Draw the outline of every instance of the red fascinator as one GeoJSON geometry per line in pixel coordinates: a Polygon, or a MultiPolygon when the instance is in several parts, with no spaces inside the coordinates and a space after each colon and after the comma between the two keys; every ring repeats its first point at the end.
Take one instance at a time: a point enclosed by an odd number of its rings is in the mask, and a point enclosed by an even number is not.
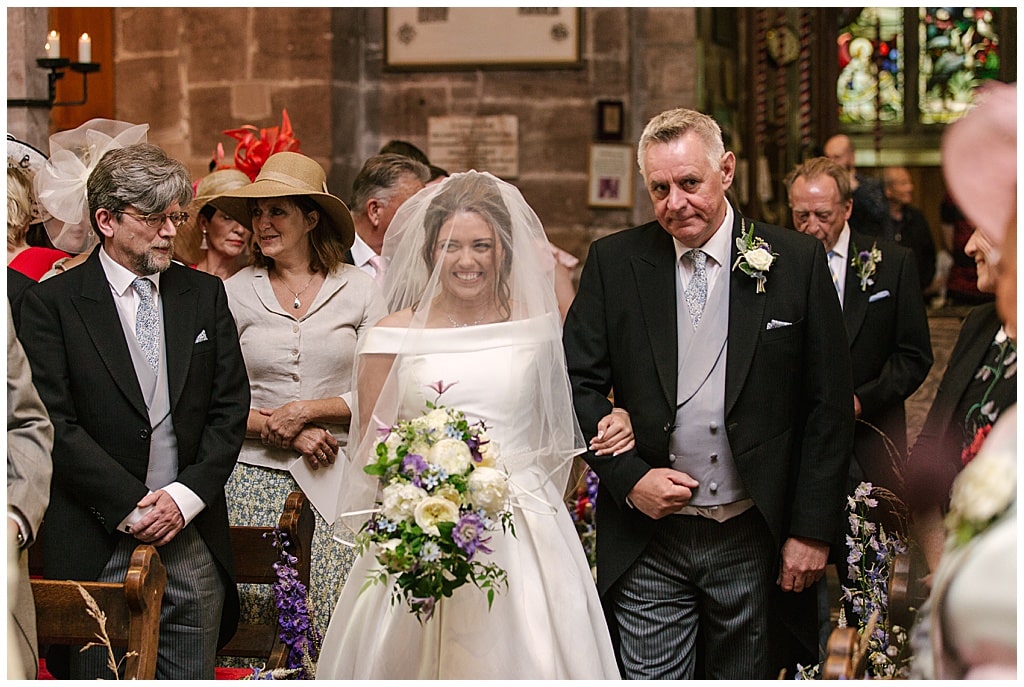
{"type": "Polygon", "coordinates": [[[300,153],[300,141],[295,138],[291,123],[286,110],[282,110],[282,126],[259,129],[252,125],[244,125],[239,129],[226,130],[222,133],[238,140],[234,155],[234,166],[254,181],[268,158],[273,154],[287,151],[300,153]]]}

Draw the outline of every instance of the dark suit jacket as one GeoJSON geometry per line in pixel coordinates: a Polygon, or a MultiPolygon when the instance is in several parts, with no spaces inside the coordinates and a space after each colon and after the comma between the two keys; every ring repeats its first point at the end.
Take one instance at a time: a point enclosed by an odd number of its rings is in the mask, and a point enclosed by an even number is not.
{"type": "Polygon", "coordinates": [[[960,457],[961,444],[949,445],[946,440],[948,427],[955,422],[963,423],[963,418],[954,419],[953,415],[977,371],[982,366],[1001,324],[993,302],[975,307],[968,315],[964,322],[922,429],[915,443],[908,463],[907,484],[908,501],[912,508],[923,508],[934,504],[943,505],[948,500],[951,484],[962,468],[960,457]]]}
{"type": "Polygon", "coordinates": [[[19,331],[20,323],[20,316],[21,304],[25,291],[30,287],[37,283],[36,281],[18,271],[8,267],[7,272],[8,300],[11,308],[11,312],[16,332],[19,331]]]}
{"type": "MultiPolygon", "coordinates": [[[[778,257],[767,276],[766,293],[756,294],[756,281],[732,266],[737,247],[720,278],[730,278],[729,329],[725,395],[726,430],[740,476],[778,543],[793,535],[829,542],[842,515],[854,424],[848,348],[832,334],[844,325],[821,243],[791,230],[755,222],[755,234],[768,241],[778,257]],[[770,320],[793,323],[789,326],[767,329],[770,320]]],[[[594,436],[598,420],[611,410],[608,394],[614,389],[615,404],[630,412],[637,448],[615,457],[589,454],[585,457],[600,479],[597,555],[598,585],[602,596],[644,550],[658,523],[624,503],[628,492],[651,467],[668,467],[669,437],[675,419],[677,382],[676,267],[673,239],[656,221],[594,241],[581,276],[580,288],[565,322],[564,340],[576,411],[585,438],[594,436]]],[[[742,220],[737,212],[732,236],[740,237],[742,220]]]]}
{"type": "Polygon", "coordinates": [[[870,250],[875,243],[883,254],[871,284],[862,291],[856,270],[848,265],[846,274],[843,312],[850,349],[854,390],[862,405],[862,412],[856,427],[852,476],[859,481],[861,477],[903,496],[902,475],[907,453],[907,433],[904,400],[915,392],[927,376],[933,361],[927,315],[919,284],[915,260],[911,251],[892,242],[851,231],[850,256],[855,250],[870,250]],[[865,423],[878,427],[893,443],[898,455],[892,456],[880,434],[865,423]]]}
{"type": "MultiPolygon", "coordinates": [[[[22,309],[22,337],[36,384],[55,429],[53,484],[44,540],[45,575],[57,579],[96,579],[122,536],[114,530],[145,494],[151,425],[115,304],[96,249],[83,265],[43,282],[26,292],[22,309]]],[[[225,574],[225,582],[234,579],[224,489],[243,442],[250,401],[249,386],[235,327],[221,279],[174,263],[161,276],[160,288],[173,423],[178,445],[179,481],[201,497],[206,507],[188,526],[196,527],[225,574]],[[208,340],[194,342],[204,330],[208,340]]],[[[228,586],[220,640],[229,639],[237,624],[238,601],[235,585],[228,586]]]]}

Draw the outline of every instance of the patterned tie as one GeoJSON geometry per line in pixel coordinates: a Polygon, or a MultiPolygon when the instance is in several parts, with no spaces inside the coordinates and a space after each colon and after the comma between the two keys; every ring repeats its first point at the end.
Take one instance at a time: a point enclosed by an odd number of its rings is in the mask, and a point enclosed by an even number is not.
{"type": "Polygon", "coordinates": [[[833,268],[832,263],[832,258],[836,255],[834,250],[830,250],[827,254],[828,259],[827,263],[832,279],[834,286],[838,295],[841,293],[839,279],[837,274],[833,268]]]}
{"type": "Polygon", "coordinates": [[[369,258],[369,263],[374,269],[374,278],[377,283],[382,285],[384,276],[385,267],[385,263],[383,259],[380,255],[374,255],[369,258]]]}
{"type": "Polygon", "coordinates": [[[153,291],[155,285],[147,278],[137,277],[132,284],[139,296],[139,303],[136,315],[135,331],[138,342],[149,363],[153,370],[157,371],[159,364],[159,321],[153,291]]]}
{"type": "Polygon", "coordinates": [[[696,328],[699,324],[706,301],[708,286],[706,268],[707,254],[700,249],[693,249],[686,253],[691,259],[694,271],[684,294],[694,328],[696,328]]]}

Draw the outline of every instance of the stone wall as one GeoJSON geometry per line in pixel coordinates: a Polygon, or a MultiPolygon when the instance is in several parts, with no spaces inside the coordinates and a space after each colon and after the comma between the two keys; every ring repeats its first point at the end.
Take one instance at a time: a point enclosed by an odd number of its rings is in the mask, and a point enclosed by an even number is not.
{"type": "MultiPolygon", "coordinates": [[[[591,8],[581,9],[582,67],[575,69],[546,69],[400,72],[384,70],[383,8],[114,8],[114,119],[150,124],[149,139],[185,163],[196,178],[205,174],[217,143],[223,143],[229,162],[236,142],[221,132],[250,123],[260,128],[279,125],[282,109],[287,109],[303,151],[326,166],[331,191],[348,201],[351,182],[363,161],[389,139],[401,138],[427,150],[428,116],[513,114],[519,121],[519,177],[513,180],[540,216],[553,241],[582,258],[592,238],[651,218],[650,203],[636,176],[634,209],[593,209],[586,203],[589,144],[596,140],[596,102],[604,99],[624,102],[624,142],[633,145],[648,118],[666,107],[697,106],[697,9],[591,8]]],[[[8,88],[17,85],[17,61],[10,57],[18,39],[17,24],[8,21],[8,88]]],[[[28,30],[34,36],[42,32],[35,26],[28,30]]]]}

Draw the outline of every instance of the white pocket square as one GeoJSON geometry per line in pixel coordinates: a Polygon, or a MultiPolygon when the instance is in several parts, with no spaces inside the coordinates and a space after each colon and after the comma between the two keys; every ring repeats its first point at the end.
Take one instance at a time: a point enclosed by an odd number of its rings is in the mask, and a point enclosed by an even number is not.
{"type": "Polygon", "coordinates": [[[872,294],[869,298],[868,302],[871,303],[888,297],[891,295],[889,290],[885,290],[872,294]]]}
{"type": "Polygon", "coordinates": [[[209,339],[204,328],[195,339],[194,344],[198,344],[198,343],[207,341],[209,339]]]}
{"type": "Polygon", "coordinates": [[[790,322],[773,319],[767,323],[766,330],[770,330],[789,326],[793,324],[790,322]]]}

